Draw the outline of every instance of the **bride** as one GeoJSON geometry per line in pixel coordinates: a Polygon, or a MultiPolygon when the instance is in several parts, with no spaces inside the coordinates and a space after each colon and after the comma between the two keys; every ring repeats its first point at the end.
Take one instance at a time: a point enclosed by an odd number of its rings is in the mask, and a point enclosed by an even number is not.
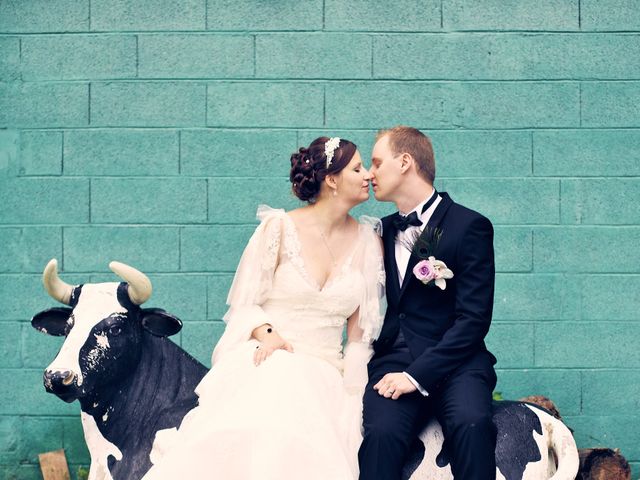
{"type": "Polygon", "coordinates": [[[344,139],[321,137],[292,155],[290,177],[294,194],[309,205],[287,212],[262,206],[258,210],[259,224],[242,255],[227,301],[230,307],[225,316],[226,328],[212,355],[212,369],[196,388],[200,404],[185,416],[179,429],[161,431],[156,438],[151,456],[153,465],[143,480],[204,479],[352,480],[358,477],[357,451],[361,441],[362,394],[367,380],[367,363],[372,353],[371,342],[377,338],[383,321],[384,272],[380,242],[372,219],[357,221],[349,215],[350,209],[368,199],[369,175],[354,144],[344,139]],[[346,327],[347,345],[341,348],[346,327]]]}

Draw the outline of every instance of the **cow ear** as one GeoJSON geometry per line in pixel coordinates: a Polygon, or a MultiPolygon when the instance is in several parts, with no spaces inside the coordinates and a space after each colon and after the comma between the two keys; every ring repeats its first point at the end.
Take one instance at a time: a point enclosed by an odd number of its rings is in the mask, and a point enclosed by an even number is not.
{"type": "Polygon", "coordinates": [[[56,307],[40,312],[33,317],[31,321],[32,327],[46,334],[56,336],[66,336],[73,325],[69,320],[73,310],[72,308],[56,307]]]}
{"type": "Polygon", "coordinates": [[[166,312],[165,310],[157,308],[151,308],[147,309],[142,309],[140,315],[142,326],[153,335],[164,337],[173,335],[179,332],[182,327],[182,321],[178,318],[166,312]]]}

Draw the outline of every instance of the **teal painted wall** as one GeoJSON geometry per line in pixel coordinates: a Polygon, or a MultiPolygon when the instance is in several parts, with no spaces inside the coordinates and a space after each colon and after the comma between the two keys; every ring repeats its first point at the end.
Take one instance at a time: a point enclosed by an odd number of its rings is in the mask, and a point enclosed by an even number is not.
{"type": "MultiPolygon", "coordinates": [[[[640,3],[636,0],[422,0],[371,1],[357,0],[0,0],[0,304],[0,385],[0,477],[38,479],[37,453],[64,447],[73,470],[88,463],[76,404],[68,405],[45,393],[40,376],[59,348],[60,340],[38,334],[28,323],[33,314],[55,304],[43,291],[39,274],[49,258],[57,257],[67,282],[114,280],[106,265],[111,258],[127,262],[148,273],[156,288],[150,305],[165,307],[186,321],[175,341],[206,363],[222,328],[225,295],[243,245],[252,231],[257,203],[295,207],[287,181],[288,154],[324,132],[355,140],[368,158],[376,129],[402,123],[418,126],[433,137],[438,167],[438,185],[458,201],[489,216],[496,228],[497,278],[494,321],[488,343],[499,359],[499,391],[511,398],[536,393],[554,398],[581,446],[618,446],[639,473],[640,309],[640,3]]],[[[368,203],[357,211],[377,215],[392,211],[390,206],[368,203]]]]}

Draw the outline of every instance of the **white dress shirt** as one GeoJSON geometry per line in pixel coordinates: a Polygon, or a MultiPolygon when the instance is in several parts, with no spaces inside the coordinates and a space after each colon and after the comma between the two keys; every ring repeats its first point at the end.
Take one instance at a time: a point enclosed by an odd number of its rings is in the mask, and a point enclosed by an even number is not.
{"type": "MultiPolygon", "coordinates": [[[[398,272],[399,285],[402,286],[404,278],[411,254],[410,250],[403,244],[413,239],[416,231],[423,231],[442,198],[438,195],[432,205],[424,212],[420,213],[423,207],[432,197],[436,193],[435,188],[431,195],[409,212],[405,213],[401,212],[400,215],[405,216],[415,211],[422,222],[421,226],[410,226],[404,231],[398,231],[395,240],[395,255],[398,272]]],[[[428,392],[410,375],[406,372],[402,372],[414,385],[423,396],[428,396],[428,392]]]]}
{"type": "Polygon", "coordinates": [[[418,229],[422,233],[433,213],[442,199],[439,195],[431,206],[425,212],[420,213],[423,207],[435,193],[435,188],[431,195],[409,212],[406,213],[400,212],[400,216],[406,216],[415,211],[418,215],[418,218],[423,222],[421,226],[410,226],[404,231],[398,231],[395,240],[395,255],[398,272],[399,285],[402,286],[403,281],[406,270],[411,254],[409,250],[404,244],[407,240],[411,240],[418,229]]]}

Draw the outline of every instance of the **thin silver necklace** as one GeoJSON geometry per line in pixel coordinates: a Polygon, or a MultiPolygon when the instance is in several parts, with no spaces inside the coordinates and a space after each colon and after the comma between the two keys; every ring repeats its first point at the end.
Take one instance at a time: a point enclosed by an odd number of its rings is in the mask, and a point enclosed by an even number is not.
{"type": "Polygon", "coordinates": [[[317,226],[321,237],[326,248],[330,255],[332,262],[333,267],[337,266],[337,262],[335,257],[330,247],[329,246],[328,242],[324,233],[320,227],[318,223],[317,226]]]}

